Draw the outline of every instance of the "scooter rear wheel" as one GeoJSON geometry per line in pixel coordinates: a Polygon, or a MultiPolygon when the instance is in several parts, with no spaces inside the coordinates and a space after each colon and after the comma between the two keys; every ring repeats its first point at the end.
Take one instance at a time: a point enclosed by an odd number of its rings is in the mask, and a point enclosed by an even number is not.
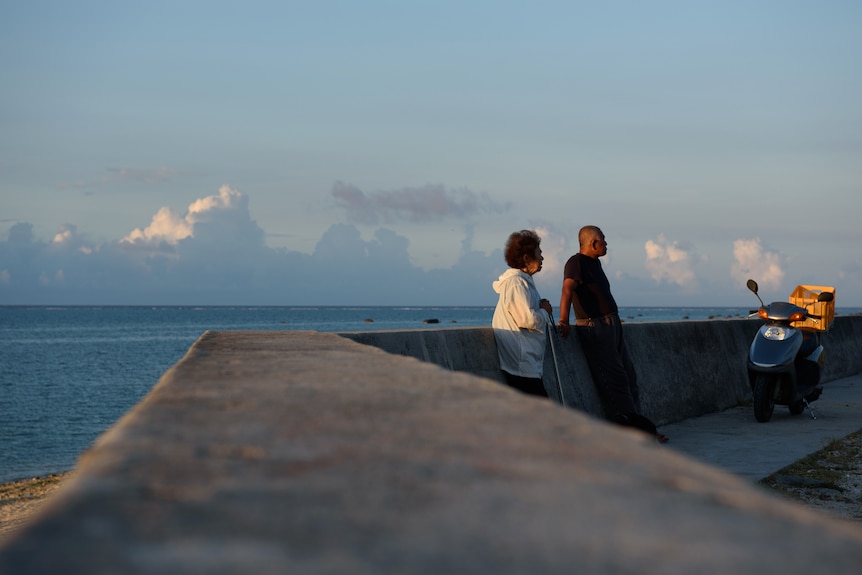
{"type": "Polygon", "coordinates": [[[754,413],[755,417],[758,422],[768,422],[773,414],[775,403],[775,390],[776,382],[774,378],[764,374],[758,374],[756,378],[753,391],[754,406],[754,413]]]}

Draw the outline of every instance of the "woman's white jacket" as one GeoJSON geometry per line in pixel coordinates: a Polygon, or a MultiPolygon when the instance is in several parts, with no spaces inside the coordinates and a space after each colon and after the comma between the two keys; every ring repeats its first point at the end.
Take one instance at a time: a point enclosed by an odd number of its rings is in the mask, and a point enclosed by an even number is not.
{"type": "Polygon", "coordinates": [[[546,312],[539,307],[540,296],[535,286],[532,276],[518,269],[510,268],[491,285],[499,297],[492,321],[501,369],[513,375],[541,379],[546,345],[546,328],[549,318],[546,312]]]}

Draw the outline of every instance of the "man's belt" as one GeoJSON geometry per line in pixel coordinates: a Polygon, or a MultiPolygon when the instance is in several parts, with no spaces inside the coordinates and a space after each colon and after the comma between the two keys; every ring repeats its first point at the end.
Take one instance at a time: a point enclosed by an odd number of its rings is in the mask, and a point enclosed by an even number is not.
{"type": "Polygon", "coordinates": [[[595,318],[578,318],[574,321],[576,326],[585,327],[592,327],[599,323],[602,323],[610,326],[618,315],[615,311],[614,313],[608,314],[607,315],[595,318]]]}

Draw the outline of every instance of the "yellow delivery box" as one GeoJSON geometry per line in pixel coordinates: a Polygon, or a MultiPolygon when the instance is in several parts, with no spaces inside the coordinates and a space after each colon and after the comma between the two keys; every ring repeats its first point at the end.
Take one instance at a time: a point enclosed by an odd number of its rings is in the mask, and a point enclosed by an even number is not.
{"type": "Polygon", "coordinates": [[[827,331],[834,318],[835,302],[835,288],[830,286],[798,285],[794,290],[789,298],[789,302],[800,307],[807,309],[810,313],[821,317],[820,320],[809,318],[804,321],[794,322],[793,326],[799,328],[807,328],[822,331],[827,331]],[[826,302],[817,302],[820,293],[831,292],[834,300],[826,302]]]}

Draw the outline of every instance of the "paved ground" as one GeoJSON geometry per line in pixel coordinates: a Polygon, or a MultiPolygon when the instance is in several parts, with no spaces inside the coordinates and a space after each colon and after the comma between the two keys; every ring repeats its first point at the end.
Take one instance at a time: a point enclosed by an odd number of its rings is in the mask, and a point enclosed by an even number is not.
{"type": "Polygon", "coordinates": [[[862,428],[862,374],[824,384],[824,391],[820,399],[813,404],[816,420],[807,411],[800,415],[791,415],[785,406],[777,406],[771,421],[760,424],[755,420],[751,406],[743,406],[665,426],[660,430],[672,438],[667,447],[755,482],[824,447],[829,441],[842,438],[862,428]]]}

